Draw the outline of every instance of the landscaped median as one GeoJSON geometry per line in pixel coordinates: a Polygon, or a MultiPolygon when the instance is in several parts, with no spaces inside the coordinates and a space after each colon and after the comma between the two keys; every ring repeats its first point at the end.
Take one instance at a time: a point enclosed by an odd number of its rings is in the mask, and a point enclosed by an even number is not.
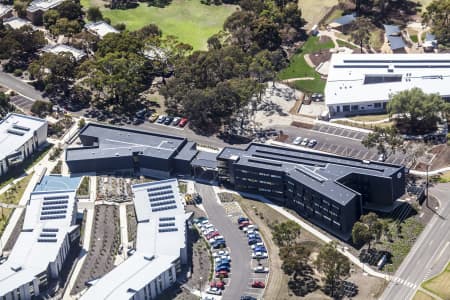
{"type": "Polygon", "coordinates": [[[426,290],[438,296],[443,299],[447,300],[450,299],[450,262],[449,262],[443,272],[436,276],[426,281],[422,284],[422,287],[426,290]]]}

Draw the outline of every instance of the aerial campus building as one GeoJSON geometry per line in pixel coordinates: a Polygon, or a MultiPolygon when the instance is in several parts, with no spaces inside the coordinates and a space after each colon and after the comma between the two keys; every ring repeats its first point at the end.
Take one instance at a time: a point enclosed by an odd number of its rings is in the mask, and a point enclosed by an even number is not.
{"type": "Polygon", "coordinates": [[[25,115],[13,113],[9,113],[3,120],[0,120],[0,176],[5,175],[11,167],[18,165],[22,162],[46,142],[48,125],[46,121],[42,119],[25,115]]]}
{"type": "Polygon", "coordinates": [[[175,283],[177,274],[181,269],[181,265],[187,263],[186,231],[186,220],[190,215],[185,213],[178,186],[178,182],[176,179],[133,185],[134,202],[137,220],[136,252],[130,257],[94,283],[80,299],[87,300],[110,299],[154,299],[165,290],[175,283]]]}
{"type": "Polygon", "coordinates": [[[450,54],[334,54],[331,59],[325,91],[325,101],[331,116],[340,117],[355,114],[384,112],[392,94],[416,87],[421,89],[426,93],[438,93],[445,99],[450,100],[450,54]]]}
{"type": "Polygon", "coordinates": [[[78,243],[80,234],[79,227],[76,223],[76,189],[79,183],[80,178],[73,178],[49,176],[42,178],[31,195],[27,205],[23,227],[6,261],[0,267],[0,299],[4,300],[25,299],[38,299],[47,288],[53,279],[58,279],[68,254],[72,246],[78,243]]]}
{"type": "Polygon", "coordinates": [[[107,34],[112,33],[119,33],[119,31],[104,21],[99,21],[97,22],[89,23],[84,26],[87,31],[94,35],[100,37],[98,38],[103,39],[107,34]]]}
{"type": "Polygon", "coordinates": [[[43,21],[43,14],[47,11],[55,8],[62,4],[65,0],[33,0],[29,5],[26,10],[27,18],[35,25],[41,25],[43,21]]]}
{"type": "Polygon", "coordinates": [[[189,142],[184,138],[164,134],[90,123],[80,132],[81,147],[69,148],[65,151],[67,164],[72,173],[116,171],[128,169],[159,178],[166,178],[179,175],[201,180],[206,171],[213,175],[208,178],[217,178],[220,183],[241,191],[265,196],[293,209],[306,218],[343,239],[348,239],[354,222],[358,220],[365,209],[388,211],[394,209],[394,202],[405,193],[405,167],[370,161],[365,161],[333,155],[284,147],[259,144],[250,144],[247,149],[226,147],[218,154],[198,151],[195,143],[189,142]]]}

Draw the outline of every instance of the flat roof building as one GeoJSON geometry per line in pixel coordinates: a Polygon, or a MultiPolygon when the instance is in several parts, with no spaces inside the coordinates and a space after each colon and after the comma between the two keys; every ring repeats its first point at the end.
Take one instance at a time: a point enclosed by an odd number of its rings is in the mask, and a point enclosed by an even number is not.
{"type": "Polygon", "coordinates": [[[6,262],[0,265],[0,299],[34,299],[47,289],[50,280],[58,278],[72,244],[79,236],[79,228],[76,224],[76,190],[57,190],[46,187],[47,191],[36,191],[32,192],[26,208],[24,223],[18,238],[6,262]]]}
{"type": "Polygon", "coordinates": [[[48,125],[46,120],[30,116],[14,113],[10,113],[2,120],[0,120],[0,176],[5,175],[10,168],[21,163],[46,142],[48,125]]]}
{"type": "Polygon", "coordinates": [[[63,44],[58,44],[54,45],[51,45],[47,46],[42,49],[43,52],[56,54],[69,53],[73,56],[76,61],[78,61],[86,57],[86,53],[82,50],[63,44]]]}
{"type": "Polygon", "coordinates": [[[87,31],[97,36],[101,39],[103,39],[107,34],[112,33],[119,33],[119,31],[104,21],[97,21],[99,22],[90,23],[86,24],[85,27],[87,31]]]}
{"type": "Polygon", "coordinates": [[[3,20],[3,25],[8,26],[9,26],[14,29],[19,29],[25,26],[32,26],[31,22],[27,20],[17,17],[11,17],[3,20]]]}
{"type": "Polygon", "coordinates": [[[27,8],[27,18],[35,25],[41,25],[43,21],[43,14],[47,11],[51,9],[53,9],[57,7],[66,0],[35,0],[31,2],[27,8]]]}
{"type": "Polygon", "coordinates": [[[5,5],[0,3],[0,20],[14,16],[13,15],[13,6],[9,5],[5,5]]]}
{"type": "Polygon", "coordinates": [[[136,252],[130,257],[94,283],[80,299],[86,300],[109,299],[153,299],[176,282],[176,277],[181,265],[187,263],[186,230],[186,216],[176,178],[162,181],[133,185],[134,201],[137,220],[136,252]]]}
{"type": "Polygon", "coordinates": [[[224,148],[217,158],[219,169],[219,181],[230,185],[237,190],[262,195],[275,200],[287,206],[341,238],[348,239],[353,225],[360,217],[364,208],[373,209],[392,207],[395,200],[404,194],[405,184],[405,167],[355,159],[282,147],[259,144],[250,144],[247,149],[224,148]],[[333,207],[334,211],[329,210],[333,207]]]}
{"type": "Polygon", "coordinates": [[[450,54],[333,54],[330,65],[325,91],[325,102],[329,109],[331,116],[344,116],[354,114],[384,112],[391,96],[396,93],[416,87],[421,89],[426,93],[438,93],[444,98],[450,99],[450,54]]]}

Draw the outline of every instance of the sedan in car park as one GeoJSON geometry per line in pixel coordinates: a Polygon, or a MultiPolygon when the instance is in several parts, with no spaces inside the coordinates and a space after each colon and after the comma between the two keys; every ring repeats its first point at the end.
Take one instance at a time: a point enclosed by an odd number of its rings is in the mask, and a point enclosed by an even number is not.
{"type": "Polygon", "coordinates": [[[218,241],[220,242],[216,242],[212,244],[212,247],[215,249],[223,248],[227,246],[226,245],[225,241],[218,241]]]}
{"type": "Polygon", "coordinates": [[[222,251],[218,251],[213,253],[213,257],[224,256],[224,255],[228,256],[229,254],[229,252],[225,250],[220,250],[222,251]]]}
{"type": "Polygon", "coordinates": [[[149,117],[149,122],[154,122],[158,119],[159,115],[160,114],[154,113],[149,117]]]}
{"type": "Polygon", "coordinates": [[[240,216],[242,217],[239,217],[237,221],[238,223],[239,224],[240,224],[245,221],[247,222],[250,220],[248,218],[244,217],[240,216]]]}
{"type": "Polygon", "coordinates": [[[217,295],[221,295],[222,293],[222,292],[219,288],[215,287],[209,289],[208,288],[207,293],[217,295]]]}
{"type": "Polygon", "coordinates": [[[179,117],[175,117],[173,120],[172,125],[175,126],[179,125],[179,124],[181,120],[181,118],[179,117]]]}
{"type": "Polygon", "coordinates": [[[312,148],[316,146],[317,142],[315,139],[311,139],[308,143],[307,146],[310,148],[312,148]]]}
{"type": "Polygon", "coordinates": [[[220,271],[215,273],[216,277],[218,277],[222,276],[223,278],[227,278],[229,277],[229,273],[226,271],[220,271]]]}
{"type": "Polygon", "coordinates": [[[248,241],[248,245],[252,245],[257,243],[262,242],[262,240],[257,238],[253,239],[249,239],[248,241]]]}
{"type": "Polygon", "coordinates": [[[219,266],[215,268],[216,273],[217,272],[224,271],[230,272],[230,266],[219,266]]]}
{"type": "Polygon", "coordinates": [[[256,300],[258,299],[252,296],[244,295],[246,296],[242,296],[241,295],[240,300],[256,300]]]}
{"type": "Polygon", "coordinates": [[[260,243],[257,243],[251,246],[251,249],[254,249],[261,246],[264,246],[264,243],[262,242],[258,242],[260,243]]]}
{"type": "Polygon", "coordinates": [[[179,127],[183,127],[187,124],[188,120],[187,118],[181,118],[181,119],[179,123],[179,127]]]}
{"type": "Polygon", "coordinates": [[[255,252],[252,254],[252,258],[257,259],[263,259],[268,258],[268,256],[266,252],[255,252]]]}
{"type": "Polygon", "coordinates": [[[293,144],[295,145],[299,145],[302,141],[302,137],[299,136],[297,137],[293,140],[293,144]]]}
{"type": "Polygon", "coordinates": [[[264,288],[265,286],[264,282],[260,281],[255,281],[250,285],[254,288],[264,288]]]}
{"type": "Polygon", "coordinates": [[[267,250],[264,246],[258,246],[260,247],[256,247],[253,249],[251,249],[255,252],[267,252],[267,250]]]}
{"type": "Polygon", "coordinates": [[[267,273],[269,272],[269,268],[267,267],[262,266],[258,266],[254,268],[254,272],[257,273],[267,273]]]}
{"type": "Polygon", "coordinates": [[[172,123],[173,119],[173,117],[169,116],[165,119],[164,124],[165,125],[170,125],[172,123]]]}
{"type": "Polygon", "coordinates": [[[156,122],[160,124],[161,124],[165,121],[166,117],[167,116],[162,115],[158,117],[156,122]]]}
{"type": "Polygon", "coordinates": [[[308,138],[304,138],[300,145],[303,146],[307,146],[309,141],[309,139],[308,138]]]}

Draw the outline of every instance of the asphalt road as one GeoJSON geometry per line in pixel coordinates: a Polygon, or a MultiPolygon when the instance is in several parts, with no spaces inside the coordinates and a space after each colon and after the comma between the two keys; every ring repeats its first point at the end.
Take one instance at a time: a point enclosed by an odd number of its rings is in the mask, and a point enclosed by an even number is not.
{"type": "Polygon", "coordinates": [[[0,85],[12,90],[13,90],[22,95],[33,100],[45,100],[42,96],[41,92],[37,91],[34,87],[11,75],[7,73],[3,72],[0,72],[0,85]]]}
{"type": "Polygon", "coordinates": [[[440,203],[440,207],[436,215],[430,221],[403,262],[390,283],[384,292],[380,299],[382,300],[401,299],[411,299],[414,295],[416,290],[423,281],[441,272],[450,259],[450,221],[448,220],[450,217],[450,183],[438,184],[430,189],[430,194],[437,198],[440,203]]]}
{"type": "Polygon", "coordinates": [[[229,283],[226,287],[223,296],[223,300],[236,300],[246,293],[248,286],[249,278],[251,278],[250,263],[250,259],[248,254],[249,248],[237,225],[232,223],[232,220],[226,214],[224,209],[216,200],[216,196],[212,186],[196,183],[195,186],[196,190],[202,198],[204,208],[206,209],[209,220],[219,231],[224,237],[228,247],[230,249],[231,261],[231,274],[229,283]]]}

